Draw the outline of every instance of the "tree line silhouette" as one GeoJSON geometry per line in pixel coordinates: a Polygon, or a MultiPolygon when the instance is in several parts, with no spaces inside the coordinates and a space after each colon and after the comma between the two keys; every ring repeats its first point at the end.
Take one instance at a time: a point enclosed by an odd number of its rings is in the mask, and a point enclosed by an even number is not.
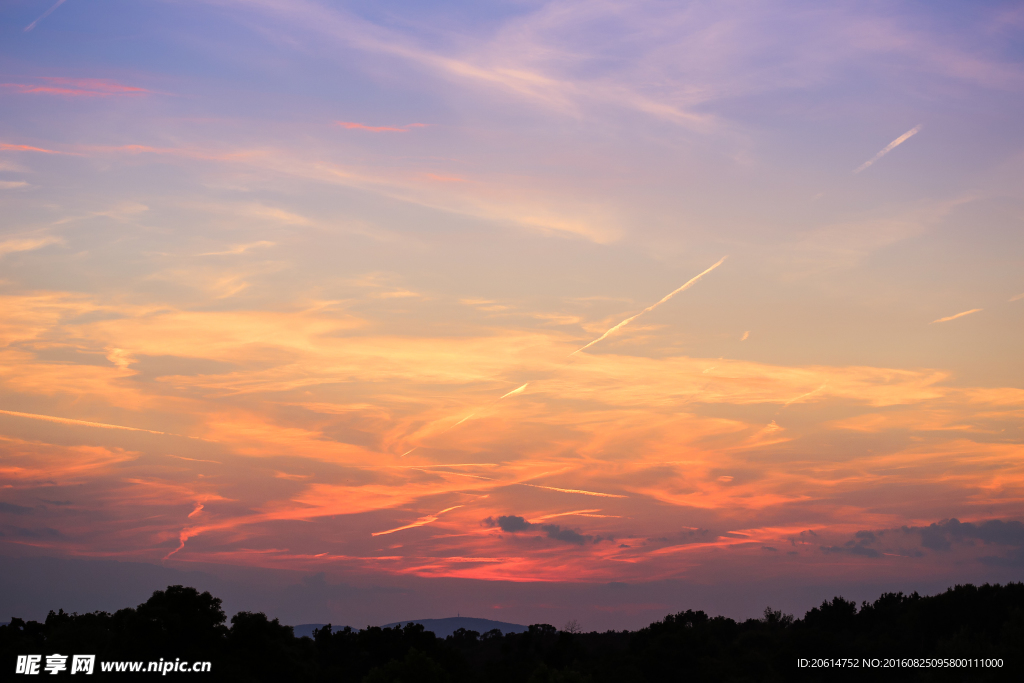
{"type": "MultiPolygon", "coordinates": [[[[209,681],[328,681],[340,683],[613,683],[681,681],[989,681],[1024,680],[1024,582],[1004,585],[959,585],[935,596],[886,592],[873,602],[858,605],[839,596],[812,609],[799,619],[768,608],[762,618],[739,621],[688,609],[636,631],[576,632],[575,626],[560,630],[548,624],[535,624],[523,633],[502,635],[497,629],[483,634],[462,629],[442,640],[415,623],[392,628],[334,629],[330,624],[314,632],[314,637],[295,638],[292,628],[262,613],[238,612],[228,623],[219,598],[179,584],[157,592],[137,608],[82,614],[50,611],[44,623],[15,618],[0,629],[1,678],[13,677],[17,654],[96,654],[98,661],[175,659],[213,662],[211,673],[167,673],[209,681]],[[797,666],[800,658],[854,661],[918,658],[958,658],[968,660],[1001,660],[1002,666],[983,668],[817,668],[797,666]]],[[[91,680],[151,679],[155,674],[102,673],[98,663],[91,680]]]]}

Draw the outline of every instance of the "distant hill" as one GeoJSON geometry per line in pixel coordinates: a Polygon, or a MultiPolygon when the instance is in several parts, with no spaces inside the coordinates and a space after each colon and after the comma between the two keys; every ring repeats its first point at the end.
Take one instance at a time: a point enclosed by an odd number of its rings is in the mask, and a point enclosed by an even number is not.
{"type": "Polygon", "coordinates": [[[504,634],[525,632],[529,627],[522,625],[479,618],[465,617],[449,617],[451,618],[410,620],[385,624],[384,627],[392,627],[406,624],[411,622],[423,625],[425,630],[433,632],[438,638],[444,638],[454,633],[457,629],[462,628],[483,634],[494,629],[498,629],[504,634]]]}
{"type": "MultiPolygon", "coordinates": [[[[305,637],[313,638],[313,630],[321,628],[326,624],[315,624],[311,623],[309,624],[300,624],[293,627],[294,636],[298,638],[305,637]]],[[[344,628],[344,626],[332,627],[332,630],[340,630],[344,628]]]]}

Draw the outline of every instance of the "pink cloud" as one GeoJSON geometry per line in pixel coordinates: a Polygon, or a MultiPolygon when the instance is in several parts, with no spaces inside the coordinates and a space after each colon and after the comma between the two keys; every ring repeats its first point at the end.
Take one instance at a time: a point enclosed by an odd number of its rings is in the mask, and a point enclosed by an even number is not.
{"type": "Polygon", "coordinates": [[[247,151],[228,153],[209,150],[190,148],[162,148],[136,144],[131,144],[113,147],[109,146],[94,146],[87,148],[92,151],[123,153],[135,155],[140,154],[149,154],[173,156],[185,158],[219,161],[235,161],[259,154],[259,152],[247,151]]]}
{"type": "Polygon", "coordinates": [[[456,183],[469,182],[465,179],[457,176],[449,176],[430,173],[425,173],[424,176],[429,179],[437,182],[456,183]]]}
{"type": "Polygon", "coordinates": [[[379,126],[369,126],[362,123],[338,121],[336,124],[347,129],[363,130],[373,132],[408,132],[413,128],[425,127],[428,124],[416,123],[409,124],[401,127],[379,126]]]}
{"type": "Polygon", "coordinates": [[[41,148],[25,145],[21,145],[5,143],[0,143],[0,151],[26,151],[50,154],[72,154],[74,153],[63,152],[41,148]]]}
{"type": "Polygon", "coordinates": [[[147,94],[151,92],[145,89],[126,85],[104,79],[81,79],[61,77],[42,77],[37,80],[43,83],[1,83],[0,87],[9,89],[22,94],[48,94],[81,97],[102,97],[122,95],[136,95],[147,94]]]}

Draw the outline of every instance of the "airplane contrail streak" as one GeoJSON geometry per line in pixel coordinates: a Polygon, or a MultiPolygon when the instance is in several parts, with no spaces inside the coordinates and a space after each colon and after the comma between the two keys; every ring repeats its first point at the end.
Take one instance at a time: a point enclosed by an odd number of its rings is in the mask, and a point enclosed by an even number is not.
{"type": "MultiPolygon", "coordinates": [[[[508,392],[491,403],[484,409],[489,408],[505,398],[518,394],[525,390],[529,383],[525,383],[519,387],[508,392]]],[[[477,411],[470,414],[460,420],[442,432],[440,433],[442,434],[467,421],[479,413],[481,411],[477,411]]]]}
{"type": "Polygon", "coordinates": [[[517,388],[510,391],[502,396],[498,399],[499,401],[507,397],[518,394],[525,390],[529,383],[525,383],[517,388]]]}
{"type": "Polygon", "coordinates": [[[170,457],[187,461],[196,462],[210,463],[215,464],[224,464],[219,461],[215,461],[202,459],[189,458],[187,457],[170,454],[165,454],[170,457]]]}
{"type": "Polygon", "coordinates": [[[930,324],[945,322],[957,319],[961,317],[969,315],[984,310],[980,308],[975,308],[953,315],[934,320],[930,324]]]}
{"type": "Polygon", "coordinates": [[[450,474],[448,475],[467,477],[487,480],[490,481],[494,481],[494,478],[464,473],[446,471],[444,470],[428,469],[424,468],[410,467],[409,469],[434,474],[450,474]]]}
{"type": "Polygon", "coordinates": [[[66,418],[4,410],[0,410],[0,414],[4,414],[14,416],[72,425],[96,427],[98,428],[122,430],[142,432],[160,435],[177,436],[169,433],[146,429],[92,422],[66,418]]]}
{"type": "Polygon", "coordinates": [[[822,385],[816,389],[806,393],[798,396],[789,400],[784,403],[783,408],[787,407],[791,404],[800,400],[811,396],[821,391],[827,387],[827,383],[822,385]]]}
{"type": "Polygon", "coordinates": [[[599,342],[642,315],[654,309],[669,300],[677,294],[687,289],[699,281],[702,277],[722,264],[727,257],[723,257],[719,261],[658,301],[640,312],[624,320],[608,330],[599,337],[573,352],[570,356],[574,355],[599,342]]]}
{"type": "Polygon", "coordinates": [[[52,6],[38,18],[23,29],[23,32],[30,32],[37,24],[48,16],[67,0],[57,0],[57,2],[52,6]]]}
{"type": "Polygon", "coordinates": [[[923,125],[919,124],[890,143],[873,157],[853,171],[856,175],[873,164],[892,150],[920,131],[923,125]]]}
{"type": "Polygon", "coordinates": [[[407,529],[422,526],[437,521],[439,515],[462,506],[463,505],[456,505],[443,510],[437,513],[423,517],[410,524],[396,528],[379,532],[374,532],[370,534],[373,536],[377,536],[384,535],[407,529]]]}
{"type": "Polygon", "coordinates": [[[560,492],[612,498],[628,498],[628,496],[616,494],[610,494],[583,490],[559,488],[547,486],[524,483],[520,483],[520,485],[544,489],[560,492]]]}
{"type": "MultiPolygon", "coordinates": [[[[695,284],[705,275],[721,265],[727,257],[723,256],[720,260],[673,291],[655,303],[621,322],[608,330],[601,336],[570,354],[569,358],[601,341],[642,315],[649,312],[695,284]]],[[[525,383],[519,387],[508,392],[494,401],[484,408],[469,414],[438,434],[438,436],[445,433],[471,419],[484,410],[494,405],[505,398],[521,393],[526,389],[529,383],[525,383]]],[[[413,451],[415,447],[404,453],[401,458],[413,451]]],[[[607,495],[605,494],[590,494],[594,495],[607,495]]]]}

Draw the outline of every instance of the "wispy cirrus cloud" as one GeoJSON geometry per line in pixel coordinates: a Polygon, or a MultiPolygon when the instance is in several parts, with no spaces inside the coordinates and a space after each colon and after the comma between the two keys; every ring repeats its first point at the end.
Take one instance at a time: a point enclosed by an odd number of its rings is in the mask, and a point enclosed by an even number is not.
{"type": "MultiPolygon", "coordinates": [[[[315,33],[369,52],[388,55],[444,78],[501,90],[535,104],[578,117],[582,102],[597,101],[632,108],[653,116],[693,128],[706,129],[714,125],[715,118],[671,99],[641,92],[624,80],[580,78],[554,72],[549,66],[522,59],[523,54],[539,54],[549,47],[521,44],[523,38],[541,38],[538,31],[526,21],[499,33],[493,44],[478,45],[459,54],[426,48],[402,34],[338,9],[307,1],[284,3],[273,0],[265,0],[255,5],[246,5],[247,10],[258,9],[277,18],[282,18],[315,33]]],[[[542,29],[549,28],[552,15],[571,23],[581,11],[586,12],[586,4],[569,4],[556,13],[544,8],[533,17],[542,29]]],[[[622,8],[614,7],[610,14],[623,15],[622,8]]],[[[597,13],[605,13],[607,8],[600,8],[597,13]]]]}
{"type": "MultiPolygon", "coordinates": [[[[262,566],[327,567],[358,560],[380,572],[506,580],[548,580],[570,569],[578,576],[604,580],[680,576],[679,555],[703,563],[720,547],[783,547],[787,538],[813,522],[823,538],[798,550],[820,558],[851,555],[821,552],[818,547],[844,547],[845,538],[826,539],[826,529],[898,527],[913,500],[882,516],[869,505],[879,486],[909,481],[941,497],[975,489],[1003,491],[983,504],[997,512],[1015,498],[1022,479],[1013,444],[986,443],[987,431],[1017,419],[1021,391],[947,387],[941,373],[858,367],[788,367],[718,359],[708,374],[708,359],[581,355],[573,365],[561,365],[566,341],[561,334],[523,335],[500,329],[474,339],[379,335],[325,307],[273,312],[187,311],[106,305],[107,319],[81,319],[98,304],[53,296],[5,298],[4,389],[35,401],[72,395],[94,415],[119,414],[146,406],[147,418],[171,425],[187,418],[194,448],[170,458],[125,460],[123,456],[35,443],[20,445],[10,481],[34,481],[55,472],[55,463],[94,480],[110,501],[85,553],[112,552],[194,561],[202,558],[262,566]],[[547,378],[523,401],[433,439],[403,460],[398,455],[421,426],[453,413],[445,396],[497,395],[494,380],[532,364],[547,378]],[[131,359],[198,358],[210,369],[165,373],[155,380],[133,372],[137,365],[80,366],[35,357],[28,351],[62,331],[87,348],[121,348],[131,359]],[[785,423],[766,438],[753,410],[767,403],[780,406],[818,389],[813,413],[844,418],[838,423],[785,423]],[[501,539],[479,526],[479,519],[505,517],[511,508],[532,524],[501,539]],[[683,539],[673,535],[696,511],[716,527],[706,535],[683,539]],[[868,453],[847,446],[847,434],[870,434],[877,447],[868,453]],[[534,524],[564,514],[579,520],[578,529],[534,524]],[[572,499],[602,502],[602,511],[565,509],[572,499]],[[373,542],[402,532],[403,546],[382,551],[373,542]],[[807,449],[828,451],[831,461],[808,457],[807,449]],[[769,527],[750,529],[763,518],[783,520],[769,527]],[[329,393],[343,384],[347,400],[340,402],[329,393]],[[624,547],[592,540],[622,537],[624,547]],[[219,476],[197,479],[213,468],[219,476]],[[822,442],[822,433],[841,436],[822,442]]],[[[49,439],[56,425],[87,441],[93,433],[139,438],[108,420],[81,419],[76,406],[61,421],[3,413],[5,423],[49,439]]]]}
{"type": "MultiPolygon", "coordinates": [[[[511,222],[532,230],[577,235],[600,243],[615,241],[621,235],[615,219],[591,204],[566,204],[565,200],[538,189],[510,189],[501,178],[468,182],[464,178],[403,169],[385,170],[373,166],[341,165],[325,160],[321,154],[303,154],[271,148],[228,148],[209,146],[158,147],[149,145],[131,144],[115,146],[85,146],[81,148],[90,154],[104,154],[176,158],[185,163],[190,160],[210,161],[248,170],[263,183],[273,183],[283,177],[356,188],[408,203],[495,222],[511,222]]],[[[296,222],[309,223],[306,219],[299,217],[296,222]]]]}
{"type": "Polygon", "coordinates": [[[76,155],[75,153],[59,151],[26,145],[22,145],[7,143],[0,143],[0,151],[23,151],[50,154],[67,155],[76,155]]]}
{"type": "MultiPolygon", "coordinates": [[[[50,245],[63,243],[63,238],[52,236],[15,238],[5,240],[0,243],[0,257],[10,253],[36,250],[50,245]]],[[[13,187],[22,187],[28,184],[20,184],[13,187]]],[[[4,188],[1,183],[0,188],[4,188]]]]}
{"type": "Polygon", "coordinates": [[[784,14],[761,8],[739,14],[714,4],[684,7],[654,2],[549,2],[494,20],[488,31],[449,33],[445,40],[429,41],[403,30],[321,2],[264,0],[256,3],[232,3],[247,13],[255,11],[333,46],[339,45],[390,58],[419,73],[426,73],[486,99],[498,95],[581,120],[611,108],[628,110],[702,134],[737,140],[728,115],[714,110],[717,103],[753,95],[807,89],[832,81],[852,60],[889,65],[894,61],[934,82],[936,77],[998,88],[1020,87],[1024,74],[1018,63],[983,57],[962,42],[923,31],[918,25],[884,13],[865,13],[838,6],[827,9],[792,6],[784,14]]]}
{"type": "Polygon", "coordinates": [[[243,254],[253,249],[260,248],[265,248],[275,246],[275,243],[270,241],[260,241],[256,242],[238,245],[232,247],[226,250],[213,252],[207,252],[199,254],[199,256],[236,255],[243,254]]]}
{"type": "MultiPolygon", "coordinates": [[[[5,448],[4,472],[24,508],[41,487],[65,487],[70,471],[89,473],[81,523],[55,518],[59,548],[73,552],[273,566],[509,580],[680,578],[728,553],[739,571],[766,567],[762,547],[781,549],[811,527],[822,537],[775,558],[832,569],[860,561],[887,562],[883,547],[847,537],[859,530],[922,526],[964,507],[989,517],[1014,513],[1024,479],[1019,456],[1020,390],[988,384],[966,388],[914,354],[875,356],[867,343],[856,356],[778,352],[801,343],[808,292],[777,290],[749,259],[691,308],[600,354],[565,355],[588,340],[624,331],[666,264],[710,253],[693,214],[665,210],[664,195],[694,199],[728,176],[730,200],[744,198],[768,176],[807,195],[819,191],[789,175],[807,140],[805,121],[772,133],[792,145],[771,169],[739,148],[766,150],[765,121],[752,118],[779,93],[798,107],[831,87],[840,66],[856,65],[858,75],[895,62],[926,91],[940,74],[994,87],[1018,84],[1016,64],[964,59],[964,46],[923,39],[888,16],[850,22],[843,8],[727,11],[715,4],[553,1],[480,18],[487,30],[417,30],[416,23],[363,20],[334,3],[225,3],[250,25],[281,16],[263,35],[313,47],[317,60],[344,54],[346,75],[418,89],[424,110],[448,119],[425,135],[391,122],[427,120],[407,107],[336,125],[323,114],[279,127],[246,110],[229,119],[182,117],[171,106],[140,128],[109,124],[120,117],[97,117],[75,151],[90,155],[90,174],[54,158],[33,171],[40,190],[6,195],[28,225],[46,224],[58,203],[90,228],[72,232],[76,253],[55,249],[43,275],[4,274],[6,293],[47,286],[63,290],[4,296],[0,333],[0,397],[3,428],[26,438],[5,448]],[[622,208],[650,202],[674,233],[652,260],[634,249],[646,217],[622,208]],[[393,226],[400,238],[377,254],[344,227],[347,220],[393,226]],[[479,523],[511,512],[529,526],[501,537],[479,523]],[[71,172],[97,185],[80,199],[62,191],[71,172]],[[507,234],[523,227],[602,243],[507,234]],[[287,244],[287,257],[257,267],[239,262],[266,261],[270,244],[287,244]],[[370,290],[354,283],[366,271],[389,273],[370,290]],[[503,393],[507,410],[474,412],[503,393]],[[574,528],[537,523],[572,515],[574,528]],[[120,202],[152,209],[96,211],[120,202]],[[728,358],[738,347],[759,361],[728,358]],[[164,434],[110,428],[143,425],[164,434]]],[[[900,193],[882,211],[899,214],[909,200],[934,210],[854,222],[833,211],[831,190],[804,227],[817,266],[924,235],[944,200],[900,193]]],[[[777,230],[785,243],[806,234],[782,222],[772,200],[759,205],[745,237],[777,230]]],[[[12,78],[26,86],[111,93],[104,105],[124,104],[109,84],[12,78]]],[[[24,95],[18,106],[60,106],[72,118],[80,102],[24,95]]],[[[202,78],[224,78],[214,97],[236,94],[237,79],[212,67],[202,78]]],[[[4,153],[54,153],[66,143],[0,147],[4,153]]],[[[835,314],[814,329],[849,321],[834,300],[835,314]]],[[[324,95],[295,83],[295,101],[324,95]]],[[[817,99],[816,117],[837,102],[817,99]]],[[[751,254],[729,236],[740,260],[751,254]]]]}

